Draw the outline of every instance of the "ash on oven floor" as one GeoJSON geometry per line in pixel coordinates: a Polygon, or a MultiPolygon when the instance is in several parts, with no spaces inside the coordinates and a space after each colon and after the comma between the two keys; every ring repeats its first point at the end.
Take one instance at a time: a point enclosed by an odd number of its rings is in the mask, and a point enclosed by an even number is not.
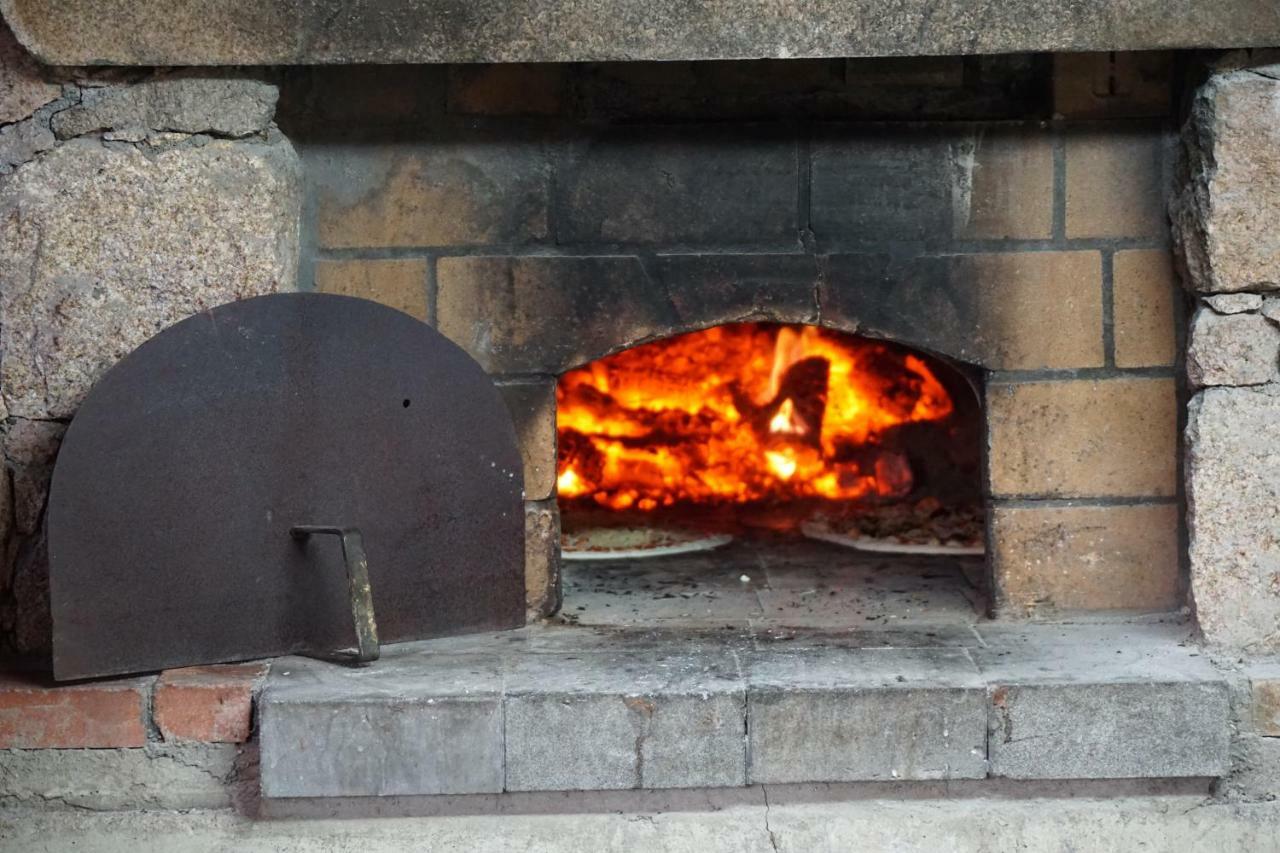
{"type": "Polygon", "coordinates": [[[755,628],[882,628],[912,625],[964,625],[978,623],[984,611],[983,558],[977,557],[885,555],[862,553],[820,542],[763,542],[747,540],[711,552],[658,558],[565,563],[563,570],[564,604],[559,618],[571,624],[626,627],[755,628]]]}

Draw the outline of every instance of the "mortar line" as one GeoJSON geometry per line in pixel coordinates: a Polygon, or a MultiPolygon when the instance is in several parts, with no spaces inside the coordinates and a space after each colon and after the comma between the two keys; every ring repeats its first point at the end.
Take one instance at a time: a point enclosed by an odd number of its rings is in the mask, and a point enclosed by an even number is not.
{"type": "Polygon", "coordinates": [[[1116,368],[1114,317],[1114,250],[1104,249],[1101,254],[1102,339],[1105,364],[1107,368],[1116,368]]]}
{"type": "Polygon", "coordinates": [[[1050,381],[1123,379],[1162,378],[1174,378],[1177,370],[1171,366],[1122,368],[1111,366],[1093,368],[1041,369],[993,371],[988,376],[988,386],[1010,385],[1050,381]]]}
{"type": "Polygon", "coordinates": [[[490,378],[496,386],[540,386],[558,381],[554,374],[538,373],[518,374],[490,374],[490,378]]]}
{"type": "Polygon", "coordinates": [[[318,232],[318,207],[314,185],[304,157],[304,181],[299,230],[299,261],[297,274],[296,289],[303,291],[315,291],[315,263],[323,257],[318,232]]]}
{"type": "Polygon", "coordinates": [[[155,715],[155,692],[159,685],[160,675],[148,677],[145,689],[142,692],[141,720],[144,730],[147,744],[164,742],[164,738],[155,715]]]}
{"type": "Polygon", "coordinates": [[[810,254],[797,239],[756,243],[703,244],[668,242],[638,242],[548,244],[544,242],[522,243],[410,245],[357,247],[334,247],[317,249],[317,257],[324,260],[417,258],[429,254],[448,257],[630,257],[642,254],[657,256],[675,255],[756,256],[762,255],[805,256],[810,254]]]}
{"type": "Polygon", "coordinates": [[[958,240],[927,244],[916,241],[889,241],[845,242],[828,239],[819,245],[809,232],[810,240],[711,244],[668,242],[655,243],[633,242],[552,244],[543,242],[527,243],[457,244],[346,247],[313,247],[314,260],[369,260],[418,258],[429,255],[451,257],[630,257],[645,253],[655,257],[678,256],[782,256],[815,257],[850,255],[885,255],[927,258],[1010,252],[1025,253],[1072,251],[1105,251],[1169,249],[1169,241],[1158,238],[1102,237],[1059,239],[1020,239],[958,240]]]}
{"type": "Polygon", "coordinates": [[[1043,497],[1027,495],[1010,495],[1008,496],[992,496],[990,500],[993,506],[1015,509],[1042,508],[1156,506],[1178,505],[1179,499],[1178,495],[1120,496],[1043,497]]]}
{"type": "Polygon", "coordinates": [[[1053,175],[1052,180],[1052,230],[1053,242],[1064,247],[1067,241],[1066,228],[1066,172],[1067,168],[1066,155],[1066,143],[1064,127],[1060,122],[1051,122],[1051,143],[1053,175]]]}
{"type": "Polygon", "coordinates": [[[438,273],[437,268],[438,258],[434,255],[429,255],[426,259],[426,267],[424,281],[427,316],[427,323],[434,328],[438,328],[438,273]]]}
{"type": "MultiPolygon", "coordinates": [[[[994,513],[990,511],[995,490],[992,478],[991,451],[992,431],[990,417],[983,417],[981,438],[979,442],[981,493],[984,508],[982,525],[986,543],[996,542],[993,520],[994,513]]],[[[995,547],[985,547],[983,558],[983,576],[986,588],[986,615],[994,617],[1000,607],[1000,586],[997,582],[995,547]]],[[[990,412],[991,371],[984,371],[975,388],[981,412],[990,412]]]]}
{"type": "Polygon", "coordinates": [[[814,237],[812,229],[812,146],[808,124],[801,121],[796,131],[797,161],[797,225],[800,242],[808,253],[812,253],[814,248],[814,237]]]}

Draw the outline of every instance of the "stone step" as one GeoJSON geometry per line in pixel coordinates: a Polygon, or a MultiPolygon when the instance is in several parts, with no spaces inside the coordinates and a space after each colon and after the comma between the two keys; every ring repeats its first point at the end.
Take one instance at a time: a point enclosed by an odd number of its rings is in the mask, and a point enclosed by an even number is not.
{"type": "Polygon", "coordinates": [[[935,630],[834,633],[814,631],[641,631],[552,626],[387,647],[379,663],[359,669],[303,658],[284,658],[274,664],[259,704],[263,796],[269,798],[376,797],[538,791],[719,787],[774,783],[979,779],[1088,779],[1218,777],[1228,768],[1228,685],[1189,640],[1190,629],[1182,625],[1105,623],[1067,626],[945,626],[935,630]]]}

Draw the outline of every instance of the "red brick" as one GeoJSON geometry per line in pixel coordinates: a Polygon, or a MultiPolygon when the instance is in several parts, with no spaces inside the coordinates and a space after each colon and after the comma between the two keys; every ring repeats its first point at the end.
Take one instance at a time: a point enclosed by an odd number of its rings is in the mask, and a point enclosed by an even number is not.
{"type": "Polygon", "coordinates": [[[253,695],[267,670],[266,663],[193,667],[164,671],[155,688],[153,707],[155,723],[166,741],[225,742],[236,743],[247,741],[251,735],[253,695]]]}
{"type": "Polygon", "coordinates": [[[146,729],[144,725],[145,699],[149,684],[148,679],[133,679],[66,685],[55,685],[33,677],[11,674],[0,674],[0,748],[50,749],[140,747],[146,743],[146,729]]]}

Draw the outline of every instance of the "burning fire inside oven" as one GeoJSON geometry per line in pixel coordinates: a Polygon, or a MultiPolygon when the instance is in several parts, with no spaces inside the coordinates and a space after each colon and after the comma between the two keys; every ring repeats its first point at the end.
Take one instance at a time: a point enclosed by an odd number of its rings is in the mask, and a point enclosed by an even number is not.
{"type": "Polygon", "coordinates": [[[559,442],[558,489],[562,498],[611,510],[648,511],[684,504],[725,505],[812,500],[848,501],[903,498],[914,490],[912,462],[900,443],[889,439],[905,425],[945,421],[954,412],[953,400],[927,359],[895,346],[809,326],[751,323],[726,325],[634,347],[564,374],[557,389],[559,442]]]}

